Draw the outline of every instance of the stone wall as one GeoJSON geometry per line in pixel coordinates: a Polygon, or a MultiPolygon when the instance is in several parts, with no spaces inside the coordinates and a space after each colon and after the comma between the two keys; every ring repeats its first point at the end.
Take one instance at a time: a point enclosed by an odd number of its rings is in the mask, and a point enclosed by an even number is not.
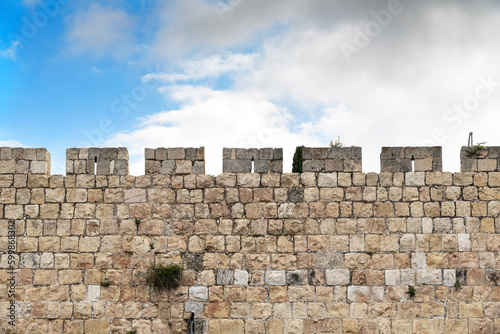
{"type": "Polygon", "coordinates": [[[237,148],[223,148],[223,172],[238,173],[282,173],[283,169],[283,152],[282,148],[263,148],[259,149],[253,148],[249,149],[237,148]]]}
{"type": "Polygon", "coordinates": [[[79,174],[108,175],[129,175],[129,161],[128,150],[125,148],[93,148],[69,148],[66,152],[66,175],[79,174]]]}
{"type": "Polygon", "coordinates": [[[407,172],[438,171],[442,171],[442,149],[439,145],[435,147],[383,147],[380,159],[381,159],[381,172],[407,172]]]}
{"type": "Polygon", "coordinates": [[[45,148],[22,148],[0,147],[0,174],[16,174],[20,177],[29,174],[39,174],[46,175],[50,174],[50,155],[45,148]]]}
{"type": "Polygon", "coordinates": [[[500,166],[499,162],[500,156],[500,147],[486,147],[478,152],[476,156],[470,156],[467,152],[471,147],[462,147],[460,152],[461,164],[461,171],[466,172],[473,172],[480,171],[478,172],[491,171],[500,171],[500,166]]]}
{"type": "Polygon", "coordinates": [[[139,333],[186,333],[192,321],[196,333],[492,333],[500,331],[500,172],[389,172],[373,173],[351,172],[307,172],[300,174],[262,173],[225,173],[215,176],[200,174],[173,175],[154,173],[138,176],[79,173],[66,175],[30,174],[31,168],[16,170],[17,161],[37,161],[39,149],[8,155],[0,149],[0,333],[125,333],[135,330],[139,333]],[[181,287],[170,291],[155,291],[145,284],[145,276],[152,263],[177,264],[183,267],[181,287]],[[15,277],[15,327],[8,325],[10,279],[12,270],[15,277]],[[9,252],[9,240],[15,241],[15,251],[9,252]],[[414,297],[407,293],[411,285],[416,289],[414,297]],[[9,255],[14,260],[13,269],[9,269],[9,255]]]}
{"type": "Polygon", "coordinates": [[[174,175],[197,174],[205,174],[205,151],[203,146],[199,148],[169,148],[145,149],[145,174],[159,174],[174,175]]]}
{"type": "Polygon", "coordinates": [[[362,172],[362,151],[361,147],[346,147],[336,148],[338,147],[315,148],[303,147],[302,151],[303,163],[303,172],[336,172],[340,171],[353,172],[362,172]]]}

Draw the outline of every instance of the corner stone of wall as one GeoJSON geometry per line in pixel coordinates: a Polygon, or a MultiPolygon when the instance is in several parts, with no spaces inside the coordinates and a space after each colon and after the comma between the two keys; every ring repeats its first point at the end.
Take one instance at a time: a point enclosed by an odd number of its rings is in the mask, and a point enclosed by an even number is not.
{"type": "Polygon", "coordinates": [[[303,147],[302,152],[303,161],[302,170],[304,172],[362,172],[362,147],[344,147],[340,148],[336,147],[325,147],[317,148],[303,147]]]}
{"type": "Polygon", "coordinates": [[[145,148],[145,174],[151,174],[175,175],[196,174],[205,174],[205,150],[203,146],[199,148],[159,148],[155,149],[145,148]]]}

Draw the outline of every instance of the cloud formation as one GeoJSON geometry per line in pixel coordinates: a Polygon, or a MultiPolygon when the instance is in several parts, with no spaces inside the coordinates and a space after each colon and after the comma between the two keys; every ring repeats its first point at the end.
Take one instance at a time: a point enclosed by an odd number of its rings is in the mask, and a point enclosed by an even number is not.
{"type": "Polygon", "coordinates": [[[136,27],[136,23],[133,17],[122,10],[113,8],[112,6],[105,6],[94,3],[89,6],[87,10],[78,12],[75,16],[71,17],[67,21],[69,28],[67,36],[70,51],[75,54],[89,54],[96,57],[111,57],[115,59],[122,60],[127,59],[136,49],[136,38],[133,32],[136,27]]]}
{"type": "Polygon", "coordinates": [[[8,140],[0,140],[0,147],[28,147],[26,146],[20,142],[16,140],[12,139],[8,140]]]}
{"type": "MultiPolygon", "coordinates": [[[[302,144],[324,146],[339,135],[346,144],[363,146],[364,171],[379,171],[380,146],[443,145],[445,170],[459,171],[459,148],[466,142],[468,131],[476,131],[476,138],[493,145],[497,135],[494,125],[500,118],[494,111],[500,108],[500,46],[496,42],[500,36],[500,8],[496,3],[481,1],[472,4],[466,1],[375,1],[368,3],[361,1],[231,1],[221,17],[216,3],[198,0],[186,0],[167,7],[162,12],[163,22],[150,49],[166,62],[182,55],[185,60],[178,62],[178,69],[163,73],[151,73],[145,78],[161,80],[166,84],[160,90],[168,101],[180,103],[180,107],[158,113],[140,121],[137,130],[112,137],[108,143],[133,145],[137,155],[140,147],[205,145],[209,147],[238,146],[251,147],[284,146],[290,162],[294,146],[302,144]],[[455,107],[474,98],[479,85],[489,92],[487,98],[475,98],[478,102],[458,112],[455,107]],[[271,129],[271,141],[248,141],[267,129],[271,129]],[[346,53],[341,45],[350,44],[357,52],[346,53]],[[220,78],[214,82],[205,82],[203,78],[220,78]],[[269,126],[271,117],[279,126],[269,126]]],[[[213,159],[220,164],[221,152],[207,152],[207,164],[214,167],[213,159]]]]}
{"type": "Polygon", "coordinates": [[[22,47],[22,43],[21,45],[20,41],[14,40],[16,41],[11,41],[10,46],[6,49],[0,51],[0,55],[3,57],[8,58],[14,61],[17,60],[18,54],[17,56],[18,49],[22,47]]]}

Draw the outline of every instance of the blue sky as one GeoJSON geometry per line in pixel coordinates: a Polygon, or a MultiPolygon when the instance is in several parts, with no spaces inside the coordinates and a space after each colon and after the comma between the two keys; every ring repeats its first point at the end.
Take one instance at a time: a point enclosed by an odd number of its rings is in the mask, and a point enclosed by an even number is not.
{"type": "Polygon", "coordinates": [[[500,7],[498,1],[369,1],[233,0],[229,1],[207,0],[136,1],[8,0],[0,2],[0,146],[47,147],[52,156],[52,173],[64,173],[65,149],[69,147],[102,146],[126,146],[129,150],[132,175],[144,173],[144,147],[206,146],[207,173],[221,173],[222,147],[284,147],[286,171],[290,171],[293,152],[296,145],[325,146],[339,135],[344,144],[363,146],[363,171],[378,171],[381,146],[442,145],[445,171],[459,171],[459,147],[466,144],[469,131],[474,131],[476,140],[495,146],[500,145],[497,125],[500,120],[500,71],[500,7]]]}

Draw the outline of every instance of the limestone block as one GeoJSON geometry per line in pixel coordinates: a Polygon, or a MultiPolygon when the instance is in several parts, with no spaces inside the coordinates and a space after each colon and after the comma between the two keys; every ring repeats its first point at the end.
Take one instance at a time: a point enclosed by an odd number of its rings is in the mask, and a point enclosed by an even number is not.
{"type": "Polygon", "coordinates": [[[305,285],[309,284],[309,272],[306,270],[291,270],[286,272],[286,279],[287,285],[305,285]]]}
{"type": "Polygon", "coordinates": [[[220,285],[229,285],[233,284],[234,277],[234,273],[233,270],[220,269],[218,270],[217,271],[217,284],[220,285]]]}
{"type": "Polygon", "coordinates": [[[327,159],[325,160],[324,161],[324,172],[337,172],[344,171],[344,161],[340,159],[327,159]]]}
{"type": "Polygon", "coordinates": [[[319,172],[324,170],[325,166],[325,161],[321,160],[305,160],[303,163],[303,172],[319,172]]]}
{"type": "Polygon", "coordinates": [[[350,282],[350,270],[344,269],[327,269],[326,272],[326,281],[328,285],[332,285],[336,286],[341,285],[348,285],[350,282]]]}
{"type": "Polygon", "coordinates": [[[16,162],[13,160],[0,160],[0,174],[11,174],[15,173],[16,169],[16,162]]]}
{"type": "Polygon", "coordinates": [[[87,292],[87,300],[94,301],[95,301],[99,300],[100,296],[100,292],[101,286],[99,285],[88,285],[87,292]]]}
{"type": "Polygon", "coordinates": [[[33,174],[50,174],[49,165],[47,162],[48,161],[31,161],[30,168],[30,173],[33,174]]]}
{"type": "MultiPolygon", "coordinates": [[[[145,148],[145,159],[148,160],[155,160],[156,152],[156,150],[148,148],[145,148]]],[[[156,160],[160,160],[162,159],[158,159],[156,160]]]]}
{"type": "Polygon", "coordinates": [[[497,171],[498,169],[498,160],[496,159],[478,159],[477,163],[478,167],[478,171],[497,171]]]}
{"type": "MultiPolygon", "coordinates": [[[[85,321],[85,332],[90,333],[102,334],[109,333],[110,329],[110,324],[108,320],[104,319],[90,319],[85,321]]],[[[76,310],[75,312],[75,317],[88,318],[88,313],[76,314],[76,310]]]]}
{"type": "Polygon", "coordinates": [[[40,267],[45,269],[54,268],[54,254],[52,253],[42,253],[42,254],[40,257],[40,267]]]}
{"type": "Polygon", "coordinates": [[[361,159],[345,159],[343,162],[343,171],[354,172],[361,172],[362,170],[362,163],[361,159]]]}
{"type": "Polygon", "coordinates": [[[401,275],[400,270],[385,270],[385,284],[390,286],[399,285],[401,284],[401,275]]]}
{"type": "Polygon", "coordinates": [[[203,302],[208,300],[208,291],[207,287],[203,286],[193,286],[189,288],[189,296],[190,300],[203,302]]]}
{"type": "Polygon", "coordinates": [[[285,285],[286,281],[286,278],[285,271],[275,271],[268,270],[265,274],[265,283],[268,285],[274,286],[281,285],[285,285]]]}
{"type": "Polygon", "coordinates": [[[460,233],[457,235],[458,241],[458,250],[463,252],[467,252],[471,250],[471,243],[470,234],[460,233]]]}
{"type": "Polygon", "coordinates": [[[204,303],[202,302],[198,302],[190,300],[188,301],[186,301],[184,305],[184,312],[188,312],[192,313],[196,316],[199,316],[203,311],[203,307],[204,303]]]}
{"type": "Polygon", "coordinates": [[[405,173],[405,181],[407,186],[425,186],[425,173],[421,172],[407,172],[409,173],[405,173]]]}
{"type": "Polygon", "coordinates": [[[415,281],[416,271],[413,269],[401,269],[400,272],[400,284],[404,286],[409,285],[415,285],[415,281]]]}
{"type": "Polygon", "coordinates": [[[421,284],[438,285],[442,284],[443,279],[442,278],[442,270],[440,269],[417,269],[416,272],[416,280],[417,284],[421,284]]]}
{"type": "Polygon", "coordinates": [[[456,270],[448,269],[444,269],[443,272],[443,285],[448,286],[454,286],[454,285],[456,281],[456,270]]]}
{"type": "Polygon", "coordinates": [[[433,159],[431,158],[425,158],[423,159],[416,159],[414,162],[414,170],[415,172],[432,171],[433,169],[433,159]]]}
{"type": "Polygon", "coordinates": [[[248,271],[244,270],[235,270],[234,273],[234,285],[248,286],[249,280],[249,275],[248,271]]]}
{"type": "Polygon", "coordinates": [[[366,286],[348,286],[347,291],[347,298],[350,302],[357,303],[367,303],[371,302],[372,298],[370,287],[366,286]]]}
{"type": "Polygon", "coordinates": [[[337,185],[337,173],[319,173],[318,176],[318,186],[321,187],[327,187],[329,188],[338,186],[337,185]]]}

